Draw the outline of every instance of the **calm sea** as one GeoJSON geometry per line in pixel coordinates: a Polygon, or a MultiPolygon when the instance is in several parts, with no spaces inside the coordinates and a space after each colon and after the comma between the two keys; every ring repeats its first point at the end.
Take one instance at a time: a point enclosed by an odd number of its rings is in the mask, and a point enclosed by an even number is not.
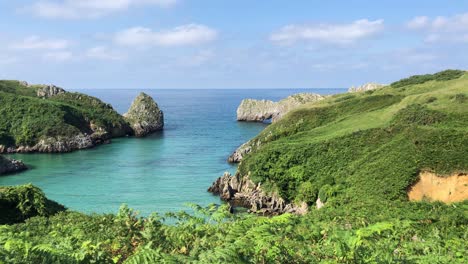
{"type": "MultiPolygon", "coordinates": [[[[32,168],[24,173],[0,177],[0,185],[11,185],[32,183],[42,188],[48,197],[65,205],[70,209],[86,212],[115,213],[123,202],[145,215],[154,211],[161,212],[185,210],[187,202],[204,205],[221,202],[218,198],[206,192],[211,183],[225,171],[235,172],[236,167],[226,163],[227,157],[236,147],[258,134],[267,125],[258,123],[236,122],[236,108],[242,99],[247,98],[278,100],[292,94],[300,92],[314,92],[322,94],[344,93],[345,89],[272,89],[188,90],[178,89],[176,90],[142,90],[154,98],[165,113],[165,127],[163,132],[154,134],[146,138],[122,138],[112,140],[112,144],[99,146],[93,149],[64,154],[18,154],[12,156],[25,162],[32,168]]],[[[135,90],[108,89],[104,90],[80,90],[80,92],[95,96],[112,105],[120,113],[126,112],[132,101],[139,91],[135,90]]]]}

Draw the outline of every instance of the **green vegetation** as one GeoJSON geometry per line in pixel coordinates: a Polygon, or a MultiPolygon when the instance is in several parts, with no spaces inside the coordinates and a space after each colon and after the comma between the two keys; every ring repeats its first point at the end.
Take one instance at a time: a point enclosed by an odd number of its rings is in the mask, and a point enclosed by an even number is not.
{"type": "Polygon", "coordinates": [[[459,70],[447,70],[433,74],[417,75],[392,83],[391,86],[395,88],[398,88],[410,85],[422,84],[431,81],[446,81],[459,78],[466,72],[459,70]]]}
{"type": "Polygon", "coordinates": [[[466,263],[468,254],[468,201],[449,204],[408,201],[407,190],[416,180],[420,171],[431,171],[441,175],[468,172],[468,107],[466,99],[468,94],[468,74],[452,79],[450,73],[436,74],[440,78],[406,85],[403,90],[390,86],[371,92],[336,95],[308,105],[290,113],[267,128],[251,141],[254,150],[244,158],[237,171],[262,184],[265,191],[276,192],[288,201],[306,201],[311,208],[305,216],[288,215],[265,217],[245,214],[230,215],[226,206],[194,207],[194,215],[185,212],[140,217],[124,205],[117,214],[98,214],[88,215],[70,211],[52,210],[44,201],[43,194],[29,185],[29,195],[23,195],[22,187],[10,188],[9,196],[0,196],[0,205],[11,200],[9,208],[15,208],[17,217],[4,218],[13,224],[0,226],[0,263],[319,263],[466,263]],[[318,197],[326,205],[318,211],[313,208],[318,197]],[[43,208],[24,210],[19,208],[43,208]]]}
{"type": "Polygon", "coordinates": [[[22,222],[27,219],[34,216],[49,216],[61,211],[66,210],[64,206],[57,203],[46,198],[43,192],[38,188],[29,184],[15,187],[0,187],[0,224],[9,224],[22,222]]]}
{"type": "Polygon", "coordinates": [[[130,128],[124,119],[107,104],[103,103],[99,99],[82,94],[76,93],[66,93],[55,96],[48,99],[43,99],[36,97],[36,88],[32,87],[24,86],[17,81],[0,81],[0,115],[3,117],[0,120],[0,145],[10,146],[29,145],[34,145],[41,139],[52,137],[69,137],[74,136],[80,133],[86,133],[90,134],[98,127],[103,129],[111,136],[120,136],[130,133],[130,128]]]}

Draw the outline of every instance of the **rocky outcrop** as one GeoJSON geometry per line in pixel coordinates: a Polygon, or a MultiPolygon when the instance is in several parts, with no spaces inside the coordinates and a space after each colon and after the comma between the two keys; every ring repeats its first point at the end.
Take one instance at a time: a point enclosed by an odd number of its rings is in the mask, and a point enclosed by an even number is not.
{"type": "Polygon", "coordinates": [[[27,169],[26,165],[21,161],[12,159],[9,159],[2,156],[0,156],[0,175],[5,174],[14,173],[22,171],[27,169]]]}
{"type": "Polygon", "coordinates": [[[66,92],[65,90],[61,88],[54,85],[36,85],[33,87],[38,87],[37,92],[36,92],[38,97],[43,98],[49,98],[59,94],[62,94],[66,92]]]}
{"type": "Polygon", "coordinates": [[[217,179],[207,191],[219,196],[222,200],[228,202],[233,207],[238,206],[248,208],[249,212],[265,215],[276,215],[285,213],[304,214],[307,212],[308,208],[306,203],[302,203],[299,205],[288,203],[283,199],[275,194],[271,195],[266,194],[261,188],[261,184],[256,184],[250,180],[248,176],[243,177],[238,174],[233,176],[226,171],[223,176],[217,179]]]}
{"type": "Polygon", "coordinates": [[[323,99],[324,97],[320,95],[312,93],[301,93],[299,94],[292,95],[280,101],[276,102],[266,100],[244,99],[241,103],[237,109],[237,121],[251,121],[262,122],[271,119],[272,123],[278,120],[288,112],[304,104],[317,101],[323,99]]]}
{"type": "Polygon", "coordinates": [[[228,162],[231,163],[239,163],[246,154],[250,153],[252,149],[251,144],[251,142],[250,141],[243,144],[232,153],[228,158],[228,162]]]}
{"type": "Polygon", "coordinates": [[[347,92],[359,92],[373,90],[379,89],[387,85],[376,83],[374,83],[370,82],[372,83],[367,83],[357,87],[353,86],[347,90],[349,91],[347,92]]]}
{"type": "Polygon", "coordinates": [[[140,93],[134,100],[128,112],[124,114],[125,119],[129,122],[136,136],[141,137],[145,136],[149,134],[162,129],[164,125],[164,121],[163,112],[159,108],[156,102],[148,95],[144,93],[140,93]]]}
{"type": "Polygon", "coordinates": [[[38,143],[32,146],[13,146],[7,147],[3,145],[0,145],[0,153],[31,153],[35,152],[48,153],[57,153],[70,152],[76,150],[84,149],[88,149],[100,144],[107,143],[109,142],[109,137],[107,133],[101,133],[97,132],[90,135],[81,133],[77,135],[70,137],[50,137],[45,139],[41,139],[38,143]]]}

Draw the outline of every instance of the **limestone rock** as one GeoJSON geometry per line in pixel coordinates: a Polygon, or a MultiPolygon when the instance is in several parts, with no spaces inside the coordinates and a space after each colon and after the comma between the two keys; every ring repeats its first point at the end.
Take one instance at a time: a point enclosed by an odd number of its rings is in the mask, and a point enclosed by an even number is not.
{"type": "Polygon", "coordinates": [[[244,99],[241,103],[237,109],[237,121],[253,121],[262,122],[271,119],[272,123],[278,120],[288,112],[304,104],[317,101],[323,99],[324,97],[318,94],[310,93],[300,93],[298,94],[292,95],[284,99],[277,102],[266,100],[244,99]]]}
{"type": "Polygon", "coordinates": [[[250,141],[243,144],[232,153],[228,158],[228,162],[231,163],[239,163],[246,154],[250,153],[252,149],[251,143],[250,141]]]}
{"type": "Polygon", "coordinates": [[[41,98],[49,98],[59,94],[62,94],[66,92],[65,90],[57,86],[53,85],[36,85],[37,88],[38,86],[37,92],[37,96],[41,98]]]}
{"type": "Polygon", "coordinates": [[[27,169],[26,165],[21,161],[12,159],[9,159],[2,156],[0,156],[0,175],[3,174],[19,172],[27,169]]]}
{"type": "Polygon", "coordinates": [[[163,112],[159,108],[156,102],[148,95],[144,93],[140,93],[134,100],[128,112],[124,114],[124,118],[128,121],[133,129],[136,136],[141,137],[145,136],[149,134],[162,129],[164,125],[164,121],[163,112]]]}
{"type": "Polygon", "coordinates": [[[276,215],[285,213],[304,214],[307,212],[308,208],[306,203],[302,203],[298,205],[292,203],[288,203],[276,194],[267,195],[261,188],[261,184],[256,184],[250,180],[248,176],[242,176],[238,174],[233,176],[226,171],[223,176],[217,179],[207,191],[219,196],[222,200],[228,202],[232,206],[241,206],[249,209],[249,212],[265,215],[276,215]]]}
{"type": "Polygon", "coordinates": [[[372,83],[367,83],[357,87],[352,86],[352,87],[348,89],[348,92],[359,92],[373,90],[379,89],[387,85],[377,83],[373,83],[371,82],[372,83]]]}

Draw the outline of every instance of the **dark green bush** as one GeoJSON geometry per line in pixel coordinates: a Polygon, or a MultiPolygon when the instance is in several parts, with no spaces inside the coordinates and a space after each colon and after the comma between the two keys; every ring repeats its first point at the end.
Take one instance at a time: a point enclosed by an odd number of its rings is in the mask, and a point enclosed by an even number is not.
{"type": "Polygon", "coordinates": [[[417,75],[415,75],[398,81],[391,84],[392,87],[397,88],[403,87],[405,86],[418,84],[422,84],[429,81],[446,81],[456,79],[461,77],[464,73],[464,71],[458,70],[446,70],[444,71],[433,74],[417,75]]]}

